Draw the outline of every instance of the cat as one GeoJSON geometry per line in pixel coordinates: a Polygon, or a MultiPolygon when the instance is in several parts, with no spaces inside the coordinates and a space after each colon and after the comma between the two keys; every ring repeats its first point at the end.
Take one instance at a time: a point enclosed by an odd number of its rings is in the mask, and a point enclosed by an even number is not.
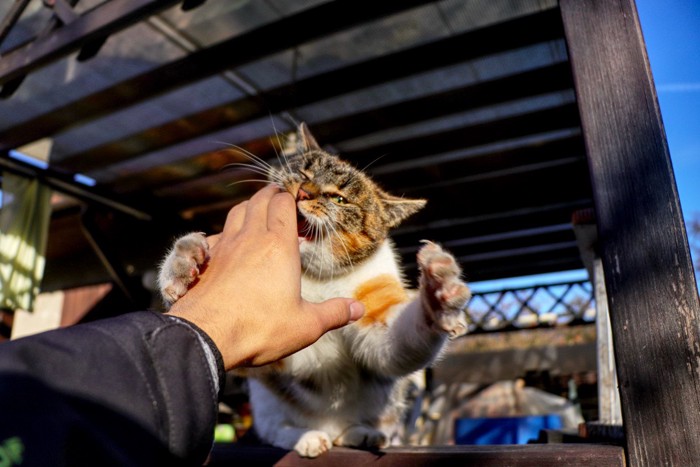
{"type": "MultiPolygon", "coordinates": [[[[297,128],[297,151],[274,168],[251,154],[257,172],[263,170],[270,180],[295,196],[298,210],[298,230],[302,268],[302,295],[307,301],[320,302],[335,297],[352,297],[364,303],[367,313],[357,322],[326,334],[314,344],[274,364],[247,370],[255,431],[262,440],[278,447],[294,450],[304,457],[315,457],[331,449],[332,445],[371,449],[384,447],[389,439],[382,428],[400,419],[402,404],[402,384],[410,374],[431,364],[441,354],[447,339],[466,334],[468,327],[464,308],[470,296],[469,288],[460,278],[461,270],[454,258],[437,244],[426,241],[416,256],[421,271],[418,291],[407,290],[397,256],[388,235],[389,230],[426,205],[425,199],[406,199],[388,194],[364,173],[320,147],[304,123],[297,128]]],[[[171,303],[183,295],[206,259],[206,240],[202,233],[193,233],[179,239],[161,266],[159,282],[164,301],[171,303]]]]}

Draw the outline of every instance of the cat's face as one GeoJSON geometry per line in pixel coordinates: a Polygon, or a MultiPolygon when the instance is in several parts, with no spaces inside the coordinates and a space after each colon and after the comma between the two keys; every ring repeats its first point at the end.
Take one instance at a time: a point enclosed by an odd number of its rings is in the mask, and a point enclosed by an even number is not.
{"type": "Polygon", "coordinates": [[[302,266],[305,273],[320,280],[344,274],[375,251],[387,236],[390,229],[425,205],[425,200],[412,200],[395,197],[383,191],[366,175],[338,157],[322,150],[303,123],[299,128],[299,142],[297,154],[286,159],[278,169],[271,171],[271,179],[288,191],[297,199],[298,229],[302,266]]]}

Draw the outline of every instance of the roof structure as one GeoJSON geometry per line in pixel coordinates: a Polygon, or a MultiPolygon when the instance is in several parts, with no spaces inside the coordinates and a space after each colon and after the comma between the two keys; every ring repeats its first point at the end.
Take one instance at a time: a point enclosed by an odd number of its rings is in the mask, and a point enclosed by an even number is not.
{"type": "MultiPolygon", "coordinates": [[[[243,159],[243,150],[274,161],[276,136],[292,130],[295,122],[306,121],[321,143],[365,170],[393,194],[428,198],[429,206],[393,233],[411,278],[417,241],[429,237],[455,252],[471,281],[578,268],[583,266],[571,224],[572,215],[595,204],[598,269],[604,276],[625,430],[624,452],[612,446],[550,445],[487,449],[439,449],[372,457],[389,464],[398,459],[477,459],[517,465],[580,465],[694,465],[700,457],[699,301],[680,205],[651,73],[633,0],[408,0],[375,2],[299,0],[17,0],[0,3],[0,165],[3,170],[39,178],[58,192],[51,225],[44,291],[113,280],[126,294],[138,292],[142,276],[153,269],[174,237],[184,230],[218,231],[230,206],[250,196],[259,185],[242,182],[252,174],[224,167],[243,159]],[[13,149],[50,137],[52,148],[48,165],[42,168],[14,158],[13,149]]],[[[376,454],[335,452],[325,459],[356,459],[376,454]]]]}
{"type": "MultiPolygon", "coordinates": [[[[82,0],[73,6],[57,0],[53,9],[31,0],[1,46],[0,79],[5,97],[0,103],[0,157],[6,167],[18,169],[7,152],[43,137],[53,138],[49,170],[40,174],[71,196],[55,206],[49,243],[45,287],[49,290],[102,281],[110,277],[95,250],[114,258],[112,267],[131,277],[153,268],[171,240],[182,230],[218,231],[228,209],[260,188],[260,183],[237,183],[257,176],[246,170],[226,168],[227,164],[244,161],[244,150],[273,161],[279,136],[292,130],[296,122],[305,121],[322,145],[363,169],[394,195],[428,198],[428,207],[392,233],[410,276],[415,275],[415,253],[422,238],[441,242],[458,256],[470,281],[582,268],[582,264],[571,224],[572,212],[592,206],[590,183],[560,15],[555,0],[458,0],[383,2],[366,9],[353,2],[299,1],[209,1],[186,11],[175,1],[109,2],[82,0]],[[74,180],[77,173],[95,180],[95,186],[83,186],[74,180]]],[[[6,17],[18,3],[2,2],[0,16],[6,17]]]]}

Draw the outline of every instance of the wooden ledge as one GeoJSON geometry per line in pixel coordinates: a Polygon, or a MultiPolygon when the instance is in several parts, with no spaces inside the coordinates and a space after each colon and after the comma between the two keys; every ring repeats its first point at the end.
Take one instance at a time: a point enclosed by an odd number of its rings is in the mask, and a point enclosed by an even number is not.
{"type": "Polygon", "coordinates": [[[315,459],[303,459],[295,453],[276,448],[257,446],[247,446],[218,444],[214,447],[208,466],[311,466],[315,467],[330,466],[335,467],[350,466],[355,467],[367,465],[380,467],[389,466],[401,467],[420,466],[476,465],[481,466],[542,467],[583,466],[606,467],[625,466],[624,448],[618,446],[591,444],[543,444],[486,446],[395,447],[376,452],[334,447],[331,451],[315,459]]]}

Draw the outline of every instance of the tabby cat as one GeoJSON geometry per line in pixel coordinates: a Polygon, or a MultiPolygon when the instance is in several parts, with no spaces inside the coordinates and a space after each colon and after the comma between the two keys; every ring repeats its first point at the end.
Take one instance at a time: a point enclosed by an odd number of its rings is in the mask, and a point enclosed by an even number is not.
{"type": "MultiPolygon", "coordinates": [[[[357,322],[326,334],[314,344],[272,365],[248,370],[254,423],[257,434],[265,441],[282,448],[296,450],[301,456],[315,457],[329,450],[334,445],[372,449],[387,445],[387,435],[381,429],[400,418],[402,381],[410,374],[431,364],[441,352],[447,339],[463,335],[468,329],[463,308],[470,296],[468,286],[460,280],[460,269],[452,256],[435,243],[425,242],[416,257],[421,271],[419,291],[406,289],[397,257],[387,232],[427,204],[424,200],[396,197],[385,192],[365,174],[339,158],[321,149],[304,123],[298,129],[296,154],[284,159],[276,168],[251,155],[256,170],[295,196],[298,210],[298,230],[302,267],[302,295],[307,301],[320,302],[335,297],[352,297],[365,304],[366,314],[357,322]]],[[[184,294],[193,279],[189,272],[207,260],[200,247],[207,244],[202,234],[194,233],[180,238],[162,265],[159,280],[164,300],[171,303],[184,294]],[[177,264],[189,264],[179,269],[177,264]]]]}

